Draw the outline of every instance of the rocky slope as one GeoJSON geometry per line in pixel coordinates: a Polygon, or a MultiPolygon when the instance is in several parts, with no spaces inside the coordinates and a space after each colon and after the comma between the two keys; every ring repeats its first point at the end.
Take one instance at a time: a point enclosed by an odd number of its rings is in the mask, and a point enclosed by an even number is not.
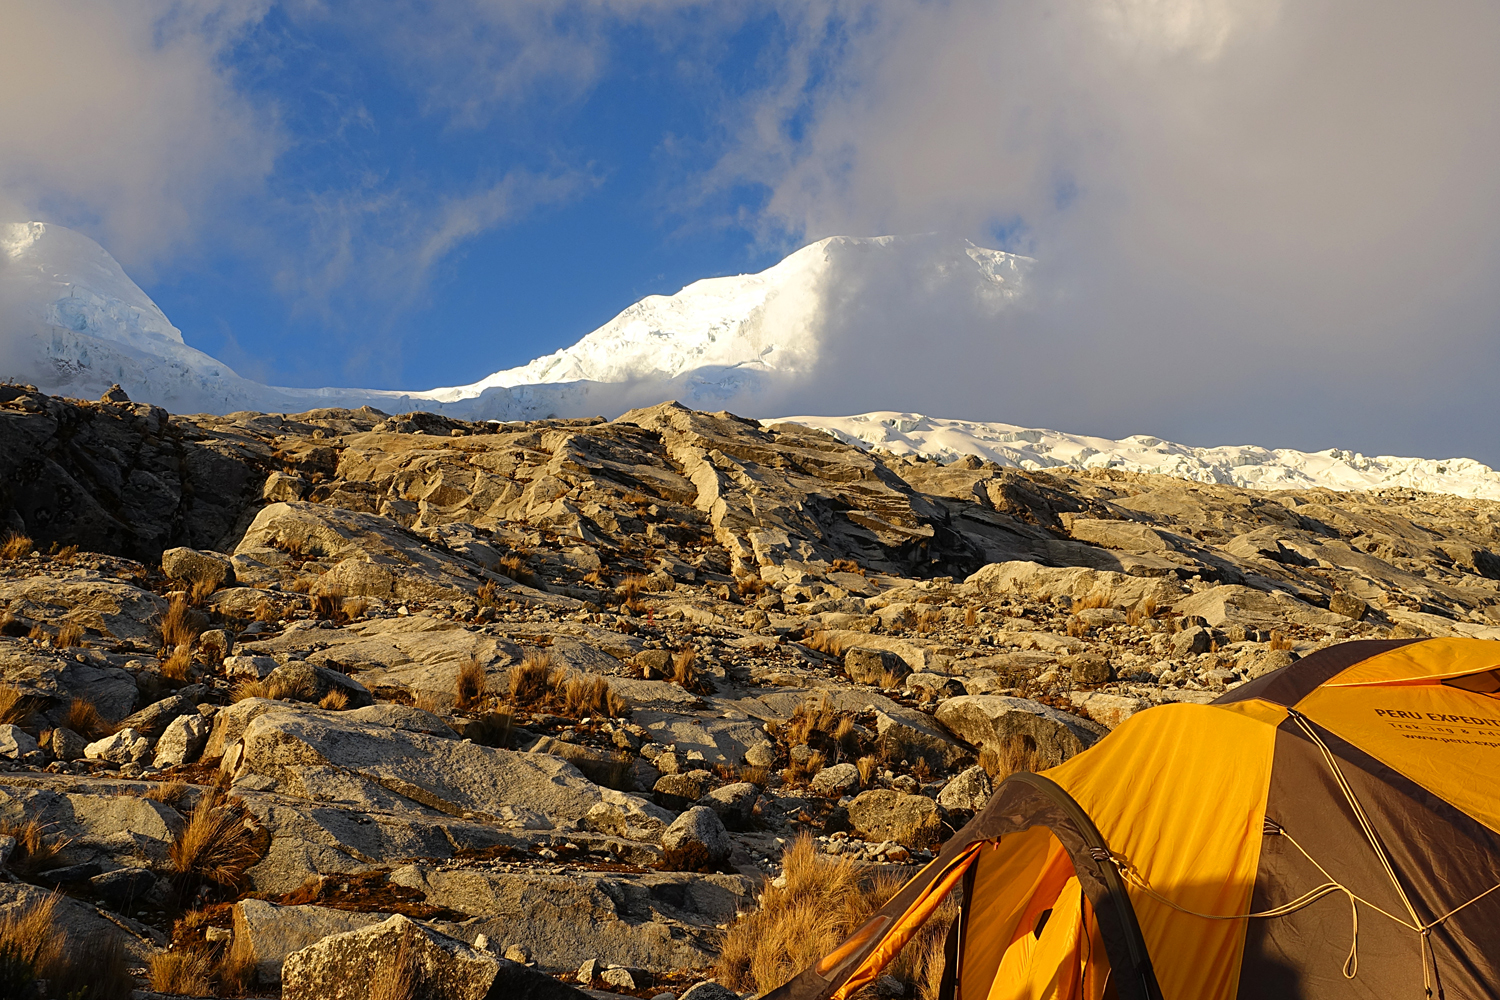
{"type": "Polygon", "coordinates": [[[736,914],[750,907],[792,838],[809,833],[825,852],[869,864],[912,866],[978,807],[1008,769],[1047,766],[1089,746],[1128,716],[1168,701],[1204,701],[1325,644],[1356,636],[1500,635],[1500,503],[1407,491],[1255,490],[1110,470],[1026,472],[968,456],[947,464],[864,452],[820,431],[660,405],[617,418],[490,424],[367,409],[181,417],[121,397],[81,403],[11,385],[0,392],[0,522],[12,535],[0,560],[0,859],[0,907],[60,887],[79,935],[116,934],[142,967],[164,948],[239,958],[238,994],[333,995],[399,938],[482,995],[558,995],[563,978],[595,991],[674,995],[707,975],[736,914]]]}

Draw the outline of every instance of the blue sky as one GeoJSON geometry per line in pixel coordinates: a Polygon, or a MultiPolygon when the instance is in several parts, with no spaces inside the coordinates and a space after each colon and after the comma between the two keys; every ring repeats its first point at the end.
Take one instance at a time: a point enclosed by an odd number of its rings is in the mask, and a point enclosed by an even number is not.
{"type": "Polygon", "coordinates": [[[259,380],[308,385],[354,383],[382,389],[460,384],[566,346],[645,294],[671,293],[699,277],[760,270],[795,246],[795,235],[758,233],[749,225],[767,196],[762,185],[731,185],[706,192],[701,180],[723,153],[727,109],[766,83],[777,59],[778,24],[765,15],[728,26],[718,22],[710,36],[688,23],[667,34],[635,24],[606,23],[590,43],[598,68],[585,80],[540,76],[512,94],[476,109],[440,102],[429,93],[433,79],[342,24],[273,8],[225,53],[226,68],[255,106],[273,109],[286,143],[262,189],[261,241],[302,247],[322,222],[360,242],[344,273],[317,274],[336,248],[314,245],[302,260],[248,252],[233,243],[179,263],[143,285],[193,343],[259,380]],[[432,224],[445,202],[489,191],[510,177],[520,179],[506,214],[437,255],[418,273],[372,282],[359,269],[387,267],[382,252],[413,253],[410,229],[432,224]],[[277,268],[297,271],[296,280],[278,279],[277,268]]]}
{"type": "Polygon", "coordinates": [[[669,293],[698,277],[757,270],[821,236],[933,233],[1029,254],[1039,261],[1027,307],[987,327],[887,316],[881,307],[842,319],[849,350],[881,345],[861,374],[821,372],[805,403],[930,412],[1119,437],[1142,432],[1186,443],[1356,449],[1371,454],[1473,455],[1500,466],[1491,410],[1500,352],[1500,10],[1489,0],[1091,0],[1059,5],[1010,0],[131,0],[11,0],[0,36],[0,219],[41,219],[80,229],[109,249],[194,343],[256,380],[413,389],[470,382],[569,344],[646,293],[669,293]]]}

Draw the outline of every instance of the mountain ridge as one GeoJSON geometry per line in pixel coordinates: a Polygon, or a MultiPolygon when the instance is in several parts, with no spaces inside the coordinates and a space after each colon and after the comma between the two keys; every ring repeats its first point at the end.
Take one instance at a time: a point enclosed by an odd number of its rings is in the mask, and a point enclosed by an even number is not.
{"type": "MultiPolygon", "coordinates": [[[[415,391],[268,386],[242,377],[229,366],[194,348],[106,250],[81,233],[43,222],[0,224],[0,304],[10,316],[0,348],[1,375],[57,395],[96,397],[118,382],[131,397],[179,412],[297,412],[321,408],[372,406],[386,412],[426,410],[457,418],[505,421],[620,413],[673,398],[697,409],[774,408],[777,386],[796,379],[816,379],[826,346],[820,326],[841,281],[859,272],[863,255],[914,276],[914,282],[972,296],[993,313],[1023,297],[1030,258],[933,237],[830,237],[805,246],[759,273],[699,279],[673,295],[647,295],[571,346],[466,385],[415,391]]],[[[1473,459],[1370,456],[1337,448],[1314,452],[1246,446],[1197,448],[1139,434],[1119,440],[1001,423],[942,418],[891,410],[841,416],[779,416],[763,423],[793,422],[827,431],[846,443],[950,461],[966,456],[1022,469],[1115,468],[1200,481],[1263,488],[1410,489],[1500,500],[1500,473],[1473,459]]]]}

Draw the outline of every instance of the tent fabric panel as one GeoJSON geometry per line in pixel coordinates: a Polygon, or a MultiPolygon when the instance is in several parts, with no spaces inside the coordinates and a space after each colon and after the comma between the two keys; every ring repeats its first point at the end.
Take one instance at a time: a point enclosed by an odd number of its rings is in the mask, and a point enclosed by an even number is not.
{"type": "Polygon", "coordinates": [[[1492,640],[1465,638],[1438,638],[1413,643],[1354,664],[1328,681],[1328,685],[1337,687],[1370,684],[1396,684],[1414,680],[1435,680],[1488,671],[1500,665],[1500,644],[1492,640]]]}
{"type": "MultiPolygon", "coordinates": [[[[1174,905],[1206,914],[1247,914],[1255,879],[1276,730],[1251,714],[1211,706],[1181,703],[1151,709],[1127,720],[1105,742],[1047,772],[1088,813],[1115,854],[1134,866],[1147,885],[1174,905]]],[[[1236,994],[1245,920],[1207,920],[1185,913],[1127,882],[1127,887],[1163,996],[1171,1000],[1232,1000],[1236,994]]]]}
{"type": "MultiPolygon", "coordinates": [[[[986,807],[946,843],[939,856],[908,882],[875,916],[887,916],[894,924],[958,858],[980,841],[991,841],[1035,827],[1046,827],[1068,853],[1084,892],[1093,906],[1120,1000],[1158,1000],[1161,996],[1130,903],[1115,871],[1108,861],[1096,861],[1090,852],[1104,844],[1089,818],[1061,788],[1043,776],[1021,773],[1002,781],[986,807]]],[[[878,935],[850,952],[847,961],[825,977],[814,964],[768,994],[762,1000],[827,1000],[879,945],[883,935],[878,935]]]]}
{"type": "MultiPolygon", "coordinates": [[[[832,995],[835,1000],[843,1000],[875,980],[888,963],[894,960],[907,943],[938,909],[947,895],[962,881],[984,846],[976,843],[970,850],[951,863],[937,878],[932,880],[911,906],[892,923],[882,927],[878,942],[832,995]]],[[[826,958],[819,966],[830,964],[826,958]]]]}
{"type": "Polygon", "coordinates": [[[1494,830],[1500,830],[1500,699],[1440,683],[1323,688],[1304,699],[1299,710],[1311,721],[1327,729],[1494,830]]]}
{"type": "MultiPolygon", "coordinates": [[[[1359,903],[1357,973],[1351,980],[1343,972],[1353,933],[1349,899],[1336,892],[1288,915],[1251,920],[1238,989],[1241,1000],[1350,1000],[1381,996],[1421,996],[1424,986],[1422,948],[1418,933],[1359,903]]],[[[1406,908],[1362,830],[1321,751],[1291,719],[1278,732],[1266,816],[1291,836],[1266,835],[1251,906],[1257,912],[1284,904],[1332,878],[1355,894],[1398,917],[1407,918],[1406,908]]],[[[1500,883],[1500,835],[1330,732],[1320,732],[1377,834],[1422,924],[1426,923],[1500,883]]],[[[1449,998],[1500,997],[1500,954],[1495,954],[1493,928],[1500,925],[1500,891],[1477,901],[1434,928],[1428,938],[1434,964],[1433,985],[1449,998]]]]}
{"type": "Polygon", "coordinates": [[[967,1000],[983,1000],[994,982],[1003,956],[1018,936],[1031,930],[1024,919],[1036,899],[1046,896],[1045,888],[1050,882],[1053,896],[1067,878],[1073,877],[1073,865],[1061,842],[1045,827],[1033,827],[986,844],[973,869],[970,891],[964,902],[962,950],[958,975],[958,996],[967,1000]]]}
{"type": "Polygon", "coordinates": [[[1046,909],[1024,923],[1010,944],[985,1000],[1101,1000],[1109,975],[1109,967],[1092,909],[1076,877],[1069,877],[1050,897],[1046,909]]]}
{"type": "Polygon", "coordinates": [[[1294,706],[1309,694],[1353,665],[1396,649],[1424,641],[1417,639],[1394,640],[1357,640],[1335,644],[1314,652],[1289,666],[1243,684],[1217,699],[1213,704],[1225,705],[1252,699],[1258,699],[1289,707],[1294,706]]]}

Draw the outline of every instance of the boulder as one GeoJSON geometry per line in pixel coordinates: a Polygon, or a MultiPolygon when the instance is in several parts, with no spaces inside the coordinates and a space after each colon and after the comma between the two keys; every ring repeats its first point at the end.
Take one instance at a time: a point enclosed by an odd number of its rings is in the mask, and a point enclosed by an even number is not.
{"type": "MultiPolygon", "coordinates": [[[[233,769],[237,782],[253,775],[270,782],[280,793],[306,799],[354,804],[387,801],[392,793],[440,812],[508,825],[552,824],[583,819],[595,805],[607,799],[602,790],[565,761],[548,755],[501,750],[431,735],[348,721],[339,714],[273,710],[254,719],[240,738],[240,754],[226,753],[222,766],[233,769]]],[[[610,792],[614,799],[646,804],[622,792],[610,792]]]]}
{"type": "Polygon", "coordinates": [[[1150,706],[1150,702],[1140,698],[1097,692],[1076,691],[1069,693],[1069,698],[1073,705],[1087,712],[1089,718],[1107,728],[1112,730],[1129,718],[1150,706]]]}
{"type": "Polygon", "coordinates": [[[963,771],[948,782],[939,793],[936,800],[938,806],[949,811],[976,812],[986,804],[993,790],[989,776],[983,768],[976,765],[963,771]]]}
{"type": "Polygon", "coordinates": [[[265,683],[270,688],[285,691],[289,697],[315,702],[335,691],[342,692],[351,707],[363,707],[373,704],[374,699],[366,687],[358,681],[338,671],[315,665],[306,660],[291,660],[276,667],[267,677],[265,683]]]}
{"type": "Polygon", "coordinates": [[[198,550],[185,547],[168,548],[162,553],[161,562],[163,572],[170,578],[190,584],[202,585],[214,590],[233,584],[235,580],[235,572],[230,557],[217,552],[198,550]]]}
{"type": "Polygon", "coordinates": [[[773,743],[767,742],[760,742],[749,747],[744,753],[744,761],[747,766],[762,768],[769,768],[774,766],[776,759],[776,749],[773,743]]]}
{"type": "Polygon", "coordinates": [[[1348,619],[1345,615],[1323,610],[1280,592],[1271,593],[1239,585],[1221,585],[1204,590],[1174,602],[1173,609],[1185,616],[1201,616],[1209,626],[1217,628],[1235,624],[1253,628],[1276,628],[1289,623],[1330,626],[1348,625],[1348,619]]]}
{"type": "Polygon", "coordinates": [[[49,621],[67,620],[104,635],[120,639],[148,641],[155,639],[155,625],[167,608],[167,602],[155,594],[126,583],[97,579],[79,579],[71,577],[30,576],[0,581],[0,606],[25,602],[29,605],[28,616],[49,621]]]}
{"type": "Polygon", "coordinates": [[[1051,567],[1028,561],[1009,561],[988,564],[965,579],[965,587],[977,595],[1023,594],[1035,600],[1049,601],[1057,597],[1067,597],[1077,601],[1092,597],[1106,599],[1111,607],[1127,610],[1149,597],[1164,606],[1181,596],[1183,588],[1172,579],[1153,576],[1134,576],[1117,572],[1079,567],[1051,567]]]}
{"type": "Polygon", "coordinates": [[[396,868],[390,875],[392,883],[420,891],[429,905],[449,907],[471,915],[464,933],[484,933],[490,940],[527,948],[539,970],[574,973],[585,961],[594,960],[598,970],[615,964],[660,972],[709,967],[715,963],[723,940],[722,927],[733,921],[738,910],[750,905],[759,880],[737,875],[644,871],[639,873],[575,870],[560,871],[415,864],[396,868]]]}
{"type": "Polygon", "coordinates": [[[911,672],[911,668],[898,654],[887,650],[864,647],[853,647],[844,653],[844,667],[853,683],[884,687],[888,681],[898,684],[911,672]]]}
{"type": "Polygon", "coordinates": [[[924,796],[904,793],[890,789],[872,789],[860,793],[849,805],[849,819],[857,834],[867,841],[893,841],[904,844],[930,840],[937,828],[937,808],[933,800],[924,796]]]}
{"type": "Polygon", "coordinates": [[[706,770],[696,769],[688,772],[665,774],[655,782],[653,798],[658,804],[666,808],[676,810],[684,809],[704,796],[713,785],[713,775],[706,770]]]}
{"type": "Polygon", "coordinates": [[[220,709],[214,716],[212,729],[202,753],[205,759],[221,758],[226,749],[234,745],[253,721],[260,716],[272,712],[289,711],[299,707],[293,704],[268,698],[246,698],[220,709]]]}
{"type": "Polygon", "coordinates": [[[246,898],[233,905],[233,930],[236,940],[248,946],[255,959],[256,980],[263,985],[276,985],[282,981],[283,963],[289,955],[315,944],[325,938],[376,924],[388,919],[389,914],[374,912],[367,913],[309,905],[281,906],[258,899],[246,898]]]}
{"type": "Polygon", "coordinates": [[[1031,700],[997,695],[969,695],[947,700],[937,709],[937,718],[951,731],[974,745],[1004,753],[1014,741],[1034,747],[1046,766],[1054,766],[1098,741],[1108,731],[1100,725],[1031,700]]]}
{"type": "Polygon", "coordinates": [[[93,760],[102,760],[120,764],[144,761],[151,755],[151,741],[133,728],[125,728],[111,735],[89,744],[84,749],[84,757],[93,760]]]}
{"type": "Polygon", "coordinates": [[[1181,658],[1195,656],[1210,651],[1213,641],[1213,633],[1208,629],[1197,626],[1191,626],[1171,635],[1170,644],[1172,655],[1181,658]]]}
{"type": "Polygon", "coordinates": [[[454,1000],[486,1000],[499,972],[500,960],[398,914],[374,925],[329,936],[286,957],[282,971],[282,1000],[368,1000],[372,981],[406,974],[412,977],[416,994],[454,1000]],[[409,961],[409,968],[403,971],[396,963],[400,955],[409,961]]]}
{"type": "Polygon", "coordinates": [[[732,847],[724,825],[715,811],[705,806],[695,806],[686,811],[673,822],[662,835],[662,845],[666,853],[666,863],[669,869],[699,871],[715,869],[728,860],[732,847]]]}
{"type": "MultiPolygon", "coordinates": [[[[298,551],[334,565],[318,581],[322,592],[401,600],[451,598],[475,592],[486,574],[476,565],[414,537],[397,522],[383,516],[300,501],[288,501],[268,505],[259,512],[235,550],[237,555],[275,548],[298,551]]],[[[572,599],[539,594],[550,604],[572,607],[581,605],[572,599]]]]}
{"type": "Polygon", "coordinates": [[[157,738],[173,720],[186,713],[196,711],[196,705],[204,699],[205,689],[202,685],[190,685],[165,698],[158,701],[125,718],[120,724],[122,728],[130,728],[152,739],[157,738]]]}
{"type": "Polygon", "coordinates": [[[226,675],[231,678],[254,680],[266,679],[279,665],[274,658],[269,656],[240,654],[224,658],[223,665],[226,675]]]}
{"type": "Polygon", "coordinates": [[[37,741],[18,726],[11,724],[0,725],[0,757],[12,759],[18,759],[27,754],[39,749],[37,741]]]}
{"type": "Polygon", "coordinates": [[[887,711],[877,710],[875,716],[877,738],[883,755],[893,760],[924,758],[933,771],[946,772],[959,762],[972,756],[970,751],[956,742],[932,717],[918,711],[892,705],[887,711]]]}
{"type": "Polygon", "coordinates": [[[743,829],[749,824],[760,796],[760,790],[755,784],[748,782],[737,782],[710,790],[698,800],[698,804],[714,810],[729,829],[743,829]]]}
{"type": "Polygon", "coordinates": [[[207,740],[211,726],[211,720],[199,714],[179,716],[167,725],[155,747],[154,766],[160,768],[176,767],[195,761],[207,740]]]}
{"type": "Polygon", "coordinates": [[[860,778],[858,768],[851,763],[841,763],[823,768],[814,775],[809,784],[809,789],[813,794],[834,797],[838,797],[860,786],[860,778]]]}
{"type": "Polygon", "coordinates": [[[713,981],[704,981],[690,987],[682,993],[678,1000],[741,1000],[739,994],[713,981]]]}
{"type": "Polygon", "coordinates": [[[65,727],[58,727],[53,730],[49,739],[48,748],[56,759],[67,761],[73,761],[83,758],[89,741],[72,730],[65,727]]]}
{"type": "Polygon", "coordinates": [[[1336,593],[1330,597],[1328,609],[1331,613],[1343,616],[1361,622],[1367,615],[1369,611],[1369,605],[1365,601],[1346,593],[1336,593]]]}
{"type": "Polygon", "coordinates": [[[1296,661],[1296,656],[1288,650],[1265,649],[1256,651],[1240,659],[1237,665],[1247,678],[1254,679],[1289,666],[1296,661]]]}

